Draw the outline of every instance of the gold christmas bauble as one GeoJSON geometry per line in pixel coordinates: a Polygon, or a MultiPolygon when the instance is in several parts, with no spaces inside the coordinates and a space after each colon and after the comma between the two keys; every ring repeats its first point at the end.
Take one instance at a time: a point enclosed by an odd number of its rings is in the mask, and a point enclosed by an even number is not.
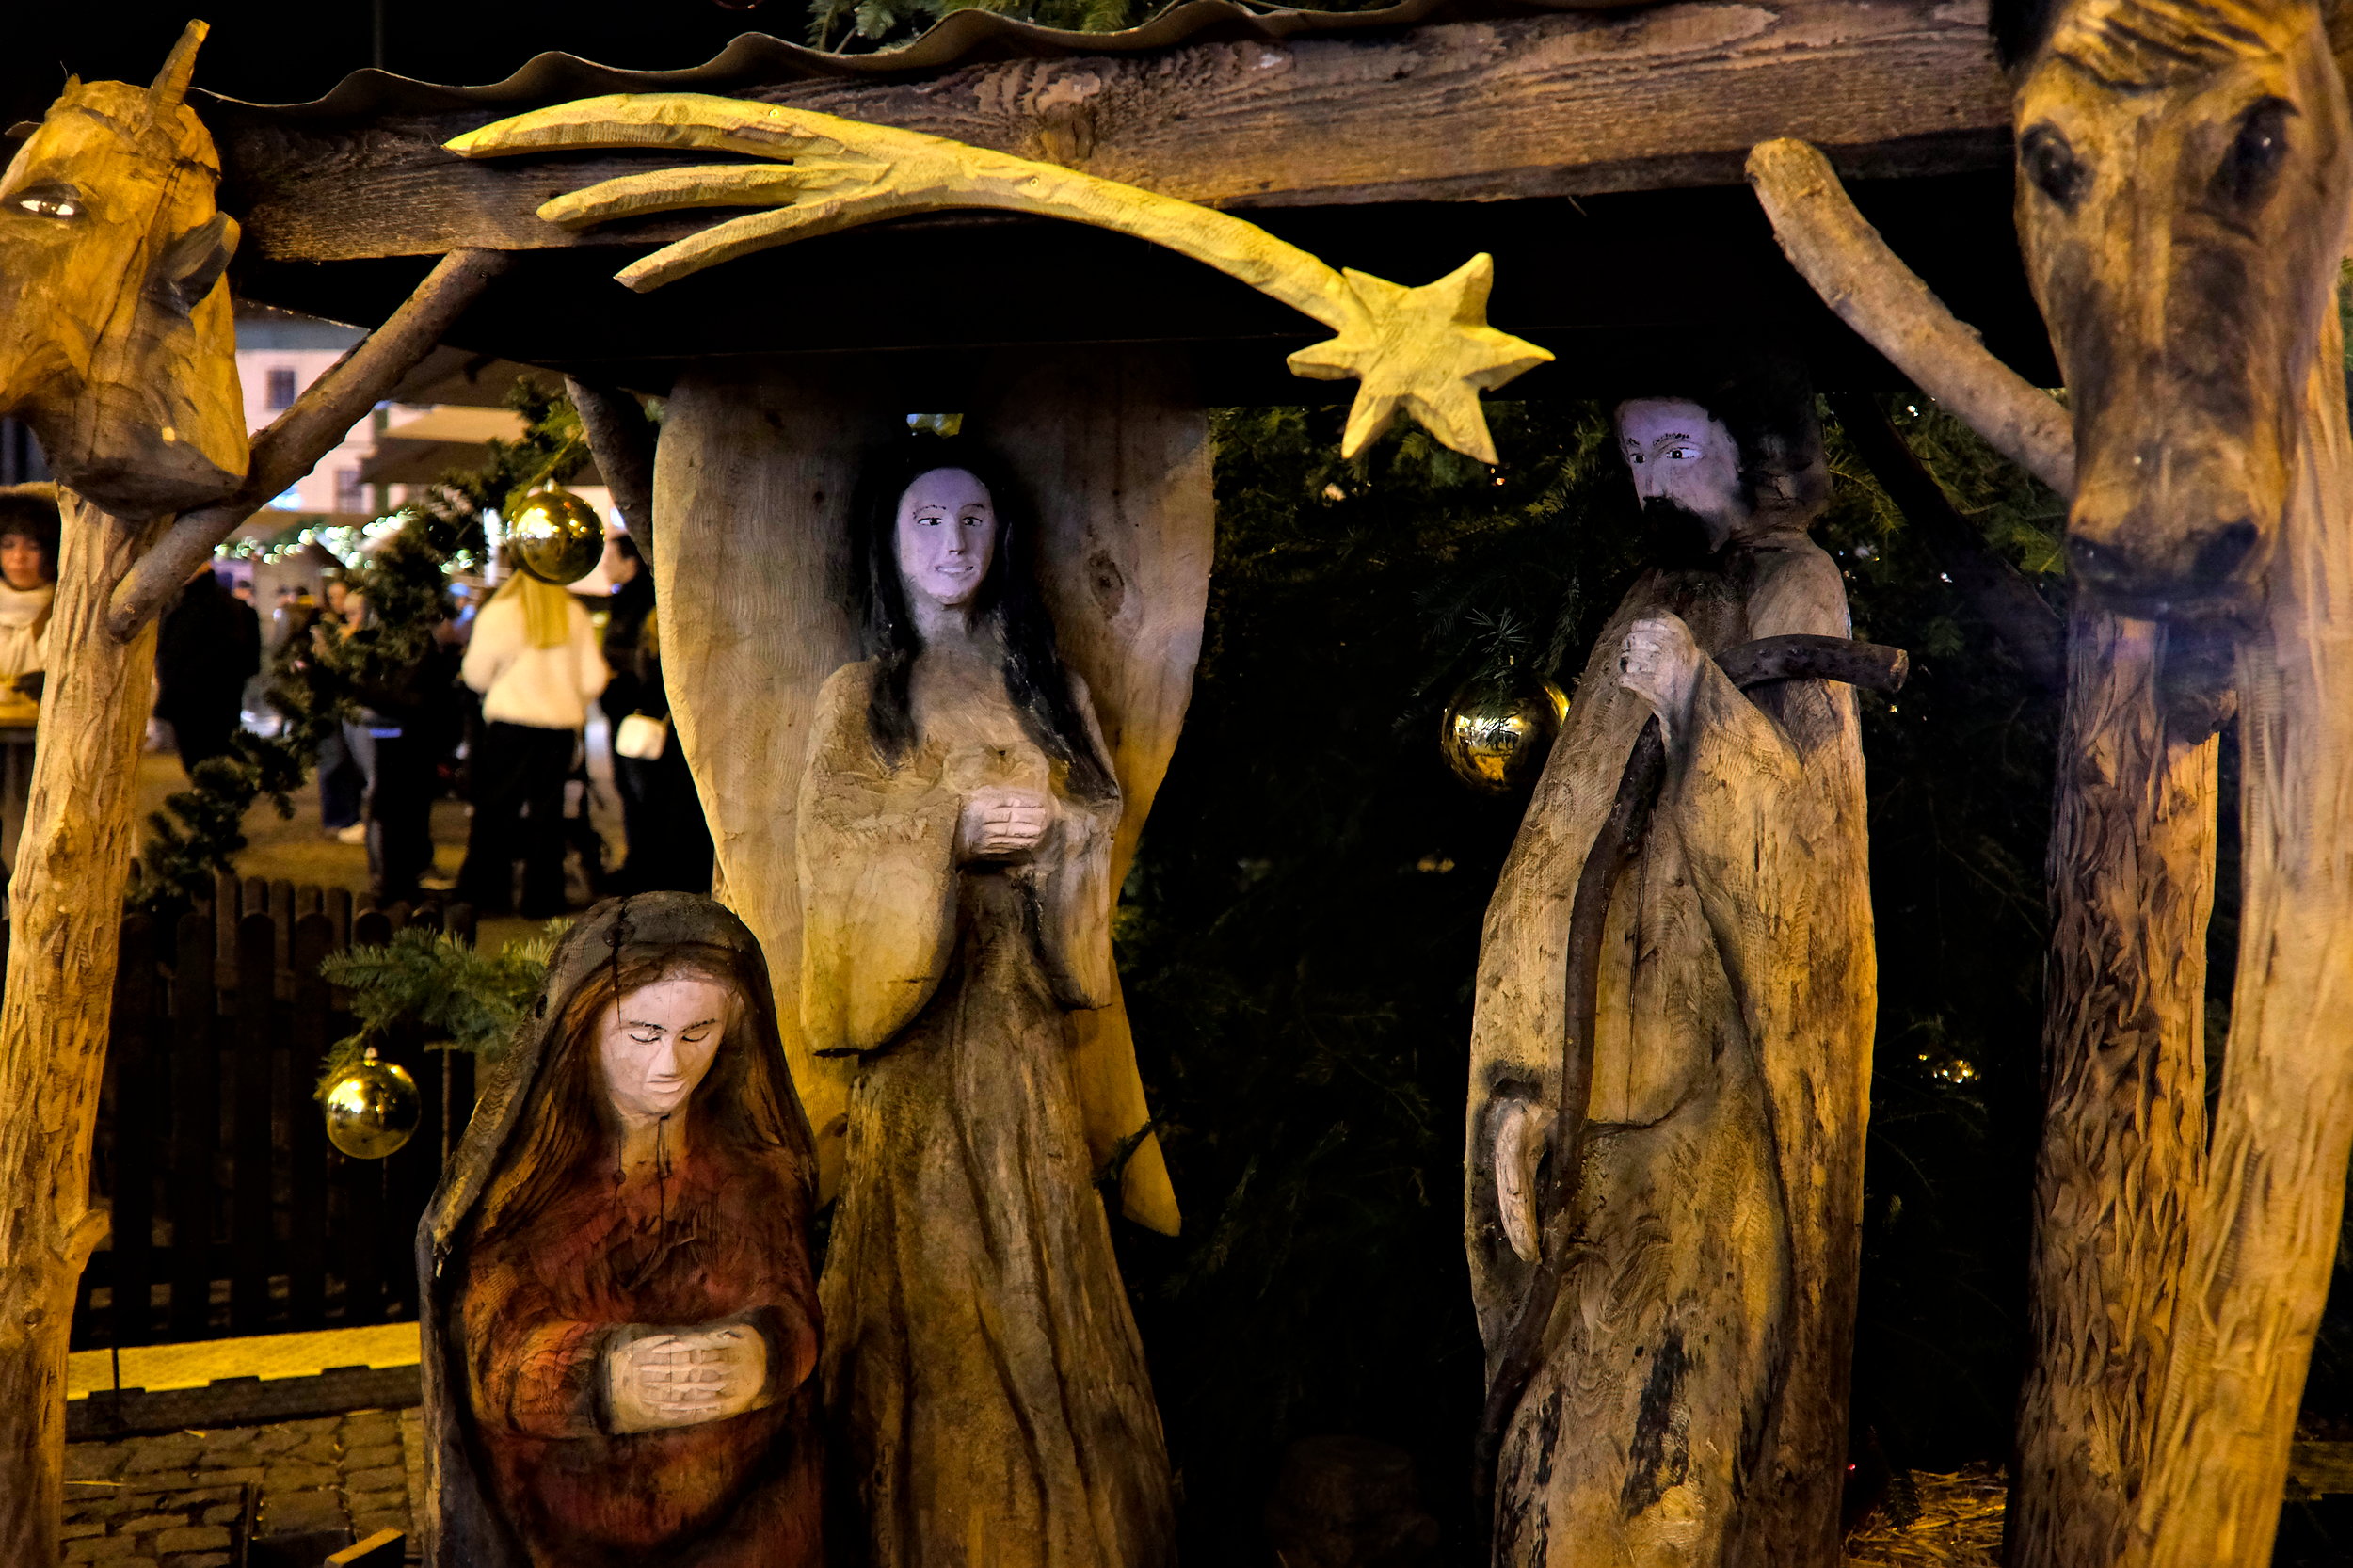
{"type": "Polygon", "coordinates": [[[1542,770],[1568,707],[1568,698],[1551,682],[1513,665],[1475,677],[1463,685],[1449,703],[1442,720],[1441,748],[1453,773],[1481,792],[1500,795],[1514,793],[1531,785],[1542,770]]]}
{"type": "Polygon", "coordinates": [[[533,576],[555,585],[567,585],[586,577],[599,565],[605,546],[605,522],[591,504],[569,490],[552,488],[531,493],[513,508],[506,520],[506,546],[517,565],[533,576]]]}
{"type": "Polygon", "coordinates": [[[372,1048],[363,1061],[345,1070],[331,1082],[323,1096],[328,1137],[336,1149],[354,1159],[386,1158],[406,1144],[420,1126],[422,1104],[418,1087],[405,1067],[378,1060],[372,1048]]]}

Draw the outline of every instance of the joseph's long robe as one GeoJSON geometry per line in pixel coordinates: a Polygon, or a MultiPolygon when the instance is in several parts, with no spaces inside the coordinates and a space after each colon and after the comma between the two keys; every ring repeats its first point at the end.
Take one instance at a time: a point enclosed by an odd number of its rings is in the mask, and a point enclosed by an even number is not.
{"type": "MultiPolygon", "coordinates": [[[[1531,1568],[1710,1568],[1717,1563],[1800,1568],[1836,1562],[1870,1044],[1876,1001],[1859,739],[1852,689],[1817,680],[1779,683],[1743,696],[1711,661],[1702,669],[1688,722],[1669,737],[1667,774],[1644,846],[1620,879],[1605,932],[1589,1144],[1573,1250],[1539,1368],[1507,1432],[1497,1476],[1497,1561],[1531,1568]]],[[[1711,654],[1767,634],[1849,632],[1837,568],[1794,527],[1723,552],[1717,571],[1649,572],[1629,592],[1595,648],[1491,904],[1481,947],[1468,1121],[1466,1229],[1477,1303],[1492,1366],[1530,1270],[1507,1242],[1495,1192],[1496,1132],[1514,1104],[1555,1105],[1565,1013],[1565,950],[1575,885],[1649,707],[1619,684],[1619,644],[1634,619],[1674,613],[1711,654]]]]}
{"type": "Polygon", "coordinates": [[[797,821],[805,913],[803,1024],[814,1049],[858,1053],[849,1107],[845,1176],[820,1291],[827,1332],[824,1374],[836,1450],[836,1528],[848,1531],[848,1560],[878,1568],[1154,1568],[1172,1561],[1173,1508],[1162,1433],[1092,1169],[1074,1075],[1072,1010],[1101,1005],[1111,993],[1109,853],[1119,799],[1084,800],[1022,728],[992,664],[927,654],[915,672],[911,704],[921,740],[896,768],[879,759],[867,720],[874,666],[853,664],[829,678],[821,697],[797,821]],[[1046,840],[1021,864],[958,864],[954,840],[964,795],[987,785],[1050,793],[1059,809],[1046,840]]]}

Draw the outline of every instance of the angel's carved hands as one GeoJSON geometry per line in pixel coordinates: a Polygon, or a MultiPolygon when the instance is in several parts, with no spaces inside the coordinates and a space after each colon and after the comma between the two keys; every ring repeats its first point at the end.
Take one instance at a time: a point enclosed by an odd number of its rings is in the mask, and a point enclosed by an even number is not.
{"type": "Polygon", "coordinates": [[[1024,856],[1037,847],[1053,821],[1053,804],[1048,797],[1035,792],[1006,787],[991,787],[973,791],[965,799],[957,834],[958,858],[968,860],[1007,859],[1024,856]]]}
{"type": "Polygon", "coordinates": [[[1659,719],[1662,729],[1670,739],[1684,726],[1705,657],[1683,620],[1670,614],[1634,621],[1622,643],[1619,660],[1620,684],[1644,700],[1659,719]]]}

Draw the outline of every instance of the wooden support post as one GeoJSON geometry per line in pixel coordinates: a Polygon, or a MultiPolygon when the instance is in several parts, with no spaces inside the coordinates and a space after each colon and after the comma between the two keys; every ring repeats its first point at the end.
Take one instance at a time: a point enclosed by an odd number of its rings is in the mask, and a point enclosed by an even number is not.
{"type": "Polygon", "coordinates": [[[0,1561],[32,1564],[59,1561],[67,1338],[75,1286],[88,1256],[106,1229],[106,1215],[89,1205],[88,1168],[117,959],[123,890],[136,844],[136,757],[145,727],[155,636],[152,621],[125,642],[106,631],[108,600],[150,531],[145,522],[111,516],[67,491],[60,568],[51,628],[52,659],[23,848],[11,885],[12,935],[0,1020],[0,1183],[12,1201],[0,1207],[0,1561]]]}
{"type": "MultiPolygon", "coordinates": [[[[63,490],[63,543],[50,632],[51,661],[27,815],[10,893],[13,932],[0,1016],[0,1563],[56,1562],[64,1448],[63,1373],[76,1281],[107,1220],[88,1203],[89,1167],[125,887],[136,847],[136,759],[146,722],[160,609],[232,530],[338,442],[352,422],[437,342],[440,331],[505,264],[499,256],[463,251],[445,259],[395,315],[304,394],[255,446],[244,488],[229,500],[164,520],[114,516],[70,489],[63,490]]],[[[179,1298],[209,1238],[175,1223],[175,1323],[202,1307],[179,1298]]],[[[177,367],[134,360],[154,375],[227,376],[225,327],[217,359],[177,367]]],[[[213,919],[225,938],[242,913],[232,886],[224,879],[213,919]]],[[[184,944],[178,958],[184,982],[203,959],[184,944]]]]}
{"type": "Polygon", "coordinates": [[[2133,1538],[2122,1560],[2133,1568],[2262,1568],[2270,1562],[2297,1411],[2338,1246],[2353,1128],[2353,1052],[2345,1048],[2343,1012],[2353,988],[2353,707],[2344,696],[2353,689],[2353,468],[2337,317],[2328,312],[2303,394],[2302,440],[2260,622],[2239,653],[2244,895],[2232,1021],[2205,1178],[2191,1225],[2133,1538]]]}
{"type": "Polygon", "coordinates": [[[2174,1316],[2175,1289],[2205,1164],[2204,1003],[2206,933],[2213,897],[2217,742],[2169,734],[2156,688],[2164,629],[2083,606],[2074,612],[2048,868],[2053,930],[2047,974],[2044,1067],[2047,1107],[2037,1167],[2030,1305],[2030,1362],[2021,1401],[2008,1530],[2012,1562],[2041,1568],[2102,1568],[2121,1553],[2148,1456],[2153,1403],[2174,1316]]]}

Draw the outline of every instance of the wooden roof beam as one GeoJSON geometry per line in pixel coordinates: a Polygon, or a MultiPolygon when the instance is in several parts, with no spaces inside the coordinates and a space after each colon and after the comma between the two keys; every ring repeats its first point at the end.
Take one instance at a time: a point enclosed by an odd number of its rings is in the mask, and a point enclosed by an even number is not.
{"type": "MultiPolygon", "coordinates": [[[[1738,183],[1751,146],[1782,136],[1819,145],[1849,179],[1997,168],[2009,160],[2008,98],[1977,0],[1704,0],[1625,11],[1577,11],[1286,43],[1194,43],[1152,56],[1012,60],[970,65],[920,80],[799,80],[753,89],[742,95],[950,136],[1216,206],[1241,210],[1331,204],[1500,200],[1738,183]]],[[[541,200],[610,175],[662,167],[663,158],[597,153],[469,165],[440,150],[447,137],[514,111],[501,104],[352,122],[223,103],[212,116],[226,170],[222,204],[244,218],[248,252],[276,262],[329,262],[486,248],[637,248],[676,238],[709,219],[691,213],[568,233],[535,216],[541,200]]]]}

